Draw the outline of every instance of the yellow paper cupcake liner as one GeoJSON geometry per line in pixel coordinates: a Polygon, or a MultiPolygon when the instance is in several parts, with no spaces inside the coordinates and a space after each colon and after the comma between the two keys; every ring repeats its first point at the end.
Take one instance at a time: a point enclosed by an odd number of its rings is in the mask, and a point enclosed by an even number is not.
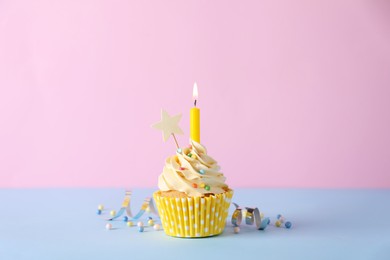
{"type": "Polygon", "coordinates": [[[167,235],[178,237],[205,237],[217,235],[223,232],[228,214],[228,212],[233,194],[232,190],[223,193],[205,197],[173,198],[159,196],[159,190],[153,194],[164,230],[167,235]]]}

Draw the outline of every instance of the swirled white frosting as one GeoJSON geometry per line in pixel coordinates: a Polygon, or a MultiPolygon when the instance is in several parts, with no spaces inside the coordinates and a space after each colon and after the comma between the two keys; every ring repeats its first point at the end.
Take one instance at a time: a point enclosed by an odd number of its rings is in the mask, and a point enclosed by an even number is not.
{"type": "Polygon", "coordinates": [[[191,145],[189,147],[178,149],[176,155],[167,158],[165,164],[163,171],[159,177],[158,186],[161,191],[178,191],[186,193],[189,196],[201,196],[205,194],[219,194],[225,192],[228,187],[225,183],[226,178],[224,176],[219,170],[220,168],[214,159],[207,155],[207,151],[206,148],[197,142],[191,141],[191,145]],[[209,189],[208,191],[204,186],[208,185],[209,189]]]}

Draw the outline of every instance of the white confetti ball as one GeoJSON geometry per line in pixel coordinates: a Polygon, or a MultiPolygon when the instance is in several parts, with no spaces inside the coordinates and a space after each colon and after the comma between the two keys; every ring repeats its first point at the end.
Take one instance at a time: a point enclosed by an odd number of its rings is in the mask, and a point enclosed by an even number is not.
{"type": "Polygon", "coordinates": [[[153,228],[155,228],[153,229],[157,231],[160,230],[161,227],[160,224],[154,224],[153,228]]]}
{"type": "Polygon", "coordinates": [[[139,221],[137,224],[138,227],[143,227],[144,226],[143,222],[139,221]]]}
{"type": "Polygon", "coordinates": [[[240,232],[240,228],[238,227],[234,227],[234,233],[237,234],[240,232]]]}
{"type": "Polygon", "coordinates": [[[105,227],[107,230],[111,230],[112,228],[112,224],[111,223],[107,223],[105,227]]]}

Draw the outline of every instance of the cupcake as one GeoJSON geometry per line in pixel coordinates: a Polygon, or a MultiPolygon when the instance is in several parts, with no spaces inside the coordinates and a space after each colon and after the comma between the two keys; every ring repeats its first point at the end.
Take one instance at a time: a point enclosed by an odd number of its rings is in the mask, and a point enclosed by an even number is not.
{"type": "Polygon", "coordinates": [[[233,192],[225,182],[226,179],[220,171],[220,168],[215,160],[207,154],[206,148],[199,143],[192,141],[189,147],[182,148],[178,148],[176,154],[166,159],[164,168],[158,179],[158,184],[159,190],[154,192],[153,196],[156,203],[163,227],[166,234],[175,237],[206,237],[218,235],[223,232],[233,192]]]}

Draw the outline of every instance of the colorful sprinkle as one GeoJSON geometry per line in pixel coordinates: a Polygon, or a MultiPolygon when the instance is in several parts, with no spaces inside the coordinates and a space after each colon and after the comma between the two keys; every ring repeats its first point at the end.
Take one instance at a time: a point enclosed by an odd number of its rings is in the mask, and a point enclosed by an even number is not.
{"type": "Polygon", "coordinates": [[[271,222],[269,218],[268,219],[267,224],[269,225],[271,222]]]}
{"type": "Polygon", "coordinates": [[[199,170],[199,173],[203,175],[204,173],[205,175],[205,171],[206,170],[203,169],[199,170]]]}
{"type": "Polygon", "coordinates": [[[210,190],[210,186],[209,185],[205,185],[204,189],[205,187],[205,190],[209,191],[210,190]]]}
{"type": "Polygon", "coordinates": [[[140,232],[144,232],[144,227],[142,226],[138,228],[139,233],[140,232]]]}
{"type": "Polygon", "coordinates": [[[104,209],[104,205],[100,204],[98,205],[98,209],[102,211],[104,209]]]}
{"type": "Polygon", "coordinates": [[[276,218],[278,219],[283,216],[280,214],[278,214],[276,218]]]}
{"type": "Polygon", "coordinates": [[[199,187],[198,186],[196,183],[192,183],[192,187],[195,188],[199,187]]]}
{"type": "Polygon", "coordinates": [[[105,227],[107,230],[111,230],[112,228],[112,224],[108,223],[105,225],[105,227]]]}
{"type": "Polygon", "coordinates": [[[183,167],[180,167],[180,171],[181,169],[182,171],[187,169],[183,167]]]}
{"type": "Polygon", "coordinates": [[[275,223],[276,228],[277,227],[281,227],[281,223],[278,219],[275,223]]]}
{"type": "Polygon", "coordinates": [[[148,221],[149,226],[153,226],[154,224],[154,220],[151,219],[149,220],[148,221]]]}
{"type": "Polygon", "coordinates": [[[98,216],[99,214],[100,216],[102,212],[99,208],[97,211],[98,216]]]}
{"type": "Polygon", "coordinates": [[[155,231],[156,230],[157,231],[161,229],[161,226],[159,224],[155,224],[153,227],[155,231]]]}
{"type": "Polygon", "coordinates": [[[182,153],[182,149],[180,148],[178,148],[177,151],[177,153],[182,153]]]}
{"type": "Polygon", "coordinates": [[[143,227],[144,226],[143,222],[139,221],[137,224],[138,227],[143,227]]]}
{"type": "Polygon", "coordinates": [[[126,216],[124,216],[123,219],[124,222],[127,222],[128,221],[128,217],[126,216]]]}
{"type": "Polygon", "coordinates": [[[127,224],[128,228],[129,227],[133,226],[133,222],[132,221],[128,221],[127,224]]]}
{"type": "Polygon", "coordinates": [[[116,215],[116,211],[115,210],[111,210],[110,213],[111,216],[115,216],[116,215]]]}
{"type": "Polygon", "coordinates": [[[290,229],[292,227],[292,223],[288,221],[285,223],[285,227],[288,229],[290,229]]]}
{"type": "Polygon", "coordinates": [[[199,187],[200,186],[202,188],[204,188],[206,186],[205,183],[200,183],[199,187]]]}
{"type": "Polygon", "coordinates": [[[149,213],[150,211],[150,207],[149,206],[144,210],[149,213]]]}
{"type": "Polygon", "coordinates": [[[235,227],[234,228],[234,233],[237,234],[240,232],[240,228],[237,226],[235,227]]]}
{"type": "Polygon", "coordinates": [[[192,154],[191,156],[194,160],[195,159],[197,158],[196,154],[192,154]]]}
{"type": "Polygon", "coordinates": [[[149,216],[148,219],[149,220],[151,220],[153,218],[149,216]]]}
{"type": "Polygon", "coordinates": [[[192,154],[190,153],[187,154],[188,157],[192,157],[192,154]]]}

